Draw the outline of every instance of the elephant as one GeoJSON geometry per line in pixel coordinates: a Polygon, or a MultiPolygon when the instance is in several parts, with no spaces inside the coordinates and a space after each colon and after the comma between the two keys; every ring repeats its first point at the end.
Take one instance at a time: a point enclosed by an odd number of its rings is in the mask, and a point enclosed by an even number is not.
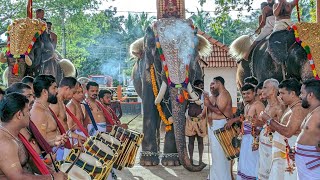
{"type": "Polygon", "coordinates": [[[260,82],[270,78],[276,78],[279,82],[284,79],[291,78],[295,78],[298,80],[304,80],[312,78],[312,73],[311,68],[308,62],[305,50],[295,40],[293,28],[289,30],[284,30],[273,32],[268,39],[263,40],[257,44],[257,45],[250,53],[249,57],[249,61],[243,60],[243,53],[248,50],[244,44],[250,44],[252,43],[249,36],[244,35],[234,40],[230,46],[230,54],[234,57],[239,61],[237,76],[237,81],[238,86],[243,84],[243,79],[251,75],[255,76],[258,80],[260,82]]]}
{"type": "Polygon", "coordinates": [[[180,102],[177,101],[177,96],[183,92],[187,91],[192,100],[199,102],[199,97],[193,92],[191,84],[198,79],[202,79],[202,71],[199,64],[199,57],[210,55],[212,48],[210,42],[200,35],[196,35],[196,31],[189,20],[177,19],[175,18],[159,19],[150,27],[147,28],[144,37],[137,40],[130,47],[131,55],[137,59],[133,68],[132,75],[134,86],[142,101],[144,115],[143,118],[143,128],[144,138],[142,142],[142,149],[140,163],[142,165],[150,166],[159,164],[160,120],[159,113],[155,104],[160,104],[163,110],[165,115],[173,125],[173,129],[165,133],[164,152],[161,162],[164,165],[180,165],[180,162],[188,171],[200,171],[207,165],[203,163],[197,166],[191,164],[190,159],[187,152],[185,136],[185,124],[186,118],[185,116],[187,100],[180,102]],[[159,93],[156,97],[153,93],[152,78],[152,70],[155,69],[155,74],[156,88],[159,89],[159,93]],[[157,47],[161,44],[162,50],[157,47]],[[179,87],[173,84],[177,84],[181,83],[179,87]],[[166,60],[162,60],[165,56],[166,60]],[[188,74],[186,69],[189,69],[188,74]]]}
{"type": "MultiPolygon", "coordinates": [[[[0,61],[8,64],[8,69],[5,71],[8,71],[8,86],[15,82],[19,82],[25,76],[30,76],[34,77],[40,74],[52,74],[56,79],[59,83],[63,76],[76,76],[75,72],[76,72],[75,68],[71,61],[66,59],[59,59],[59,54],[55,51],[52,43],[50,39],[49,35],[45,29],[42,33],[37,32],[39,36],[35,36],[35,40],[32,44],[32,48],[28,55],[24,54],[18,57],[14,57],[12,54],[4,56],[2,53],[0,61]],[[16,74],[13,73],[15,64],[18,64],[18,73],[16,74]]],[[[9,33],[15,34],[19,34],[16,29],[20,28],[25,28],[25,31],[31,31],[32,24],[45,24],[42,20],[25,18],[15,20],[9,27],[14,30],[9,33]]],[[[14,39],[10,39],[10,44],[16,44],[17,47],[23,49],[27,44],[17,44],[22,41],[28,42],[27,35],[23,36],[18,36],[14,39]]]]}

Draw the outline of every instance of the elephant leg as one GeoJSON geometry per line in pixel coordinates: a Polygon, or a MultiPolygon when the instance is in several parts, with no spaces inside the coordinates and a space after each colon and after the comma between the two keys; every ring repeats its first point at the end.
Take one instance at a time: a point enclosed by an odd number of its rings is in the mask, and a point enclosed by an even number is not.
{"type": "Polygon", "coordinates": [[[165,138],[164,147],[163,156],[161,161],[162,165],[167,166],[177,166],[181,165],[178,154],[175,141],[174,132],[174,128],[171,128],[173,129],[167,132],[166,131],[165,138]]]}
{"type": "Polygon", "coordinates": [[[151,87],[149,84],[145,84],[143,94],[144,94],[143,103],[143,109],[144,113],[143,118],[143,128],[144,138],[142,142],[142,150],[140,160],[140,165],[145,166],[154,166],[159,164],[159,155],[158,136],[159,126],[160,120],[158,112],[155,105],[154,104],[154,100],[151,87]]]}

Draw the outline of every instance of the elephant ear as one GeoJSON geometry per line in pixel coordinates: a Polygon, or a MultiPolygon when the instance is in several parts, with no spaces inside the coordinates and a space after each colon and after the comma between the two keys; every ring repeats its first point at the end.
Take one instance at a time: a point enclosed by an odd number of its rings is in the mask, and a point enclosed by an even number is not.
{"type": "Polygon", "coordinates": [[[206,57],[210,56],[213,49],[212,50],[212,45],[204,36],[197,34],[199,40],[198,49],[198,53],[200,57],[206,57]]]}
{"type": "Polygon", "coordinates": [[[135,59],[141,59],[142,57],[144,42],[144,38],[142,38],[144,37],[140,38],[132,43],[130,46],[130,55],[135,59]]]}
{"type": "Polygon", "coordinates": [[[279,31],[272,33],[269,39],[268,47],[268,51],[272,58],[275,62],[280,64],[284,63],[288,56],[288,39],[290,35],[289,31],[287,30],[281,30],[283,31],[279,31]]]}
{"type": "Polygon", "coordinates": [[[76,70],[73,64],[70,60],[66,59],[63,59],[59,61],[59,64],[63,72],[65,77],[76,77],[76,70]]]}

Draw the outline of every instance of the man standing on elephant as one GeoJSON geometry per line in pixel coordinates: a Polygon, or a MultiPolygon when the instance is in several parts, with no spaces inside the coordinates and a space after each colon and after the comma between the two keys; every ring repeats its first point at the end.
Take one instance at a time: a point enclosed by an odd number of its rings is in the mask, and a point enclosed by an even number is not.
{"type": "Polygon", "coordinates": [[[284,30],[293,25],[292,21],[291,20],[291,14],[294,7],[297,6],[298,2],[298,0],[295,0],[291,2],[287,2],[286,0],[278,0],[279,2],[273,5],[273,12],[276,19],[274,27],[273,32],[284,30]]]}
{"type": "MultiPolygon", "coordinates": [[[[271,168],[271,164],[272,158],[271,159],[272,151],[272,137],[273,135],[271,129],[268,125],[263,125],[259,120],[255,120],[257,121],[254,121],[255,126],[263,126],[262,131],[261,129],[259,140],[260,140],[259,145],[259,173],[258,178],[262,180],[268,180],[271,168]]],[[[275,79],[271,79],[264,80],[263,88],[262,92],[267,101],[267,105],[265,109],[265,113],[266,113],[275,120],[279,121],[279,120],[283,113],[283,107],[280,103],[277,97],[278,92],[278,88],[279,82],[275,79]]]]}
{"type": "Polygon", "coordinates": [[[208,179],[213,180],[220,179],[227,180],[231,180],[231,173],[228,171],[231,167],[231,162],[227,160],[227,159],[221,145],[214,135],[214,131],[224,127],[227,121],[232,115],[232,100],[230,94],[226,89],[224,85],[225,81],[221,76],[216,76],[213,80],[210,85],[210,90],[212,95],[209,97],[208,93],[204,91],[204,104],[206,107],[202,113],[202,117],[205,117],[208,121],[209,125],[208,130],[208,135],[210,140],[210,144],[212,159],[212,164],[208,178],[208,179]]]}
{"type": "MultiPolygon", "coordinates": [[[[185,130],[186,136],[190,137],[189,138],[189,141],[188,148],[190,156],[191,163],[193,164],[193,155],[195,138],[197,138],[198,143],[199,157],[199,164],[203,163],[202,162],[202,157],[204,149],[203,139],[207,134],[207,125],[206,127],[207,122],[205,120],[198,117],[202,112],[202,108],[203,109],[201,105],[198,105],[194,102],[190,102],[188,105],[188,109],[186,117],[186,126],[185,130]]],[[[202,93],[204,85],[202,80],[196,80],[194,83],[195,91],[198,95],[200,98],[202,95],[202,93]]]]}
{"type": "Polygon", "coordinates": [[[287,164],[287,160],[285,159],[286,147],[285,139],[287,139],[290,146],[294,146],[298,135],[300,131],[300,127],[304,119],[308,112],[306,109],[302,108],[300,97],[299,99],[301,84],[295,79],[289,79],[282,81],[279,85],[279,96],[281,100],[287,107],[284,114],[281,118],[280,122],[274,121],[267,113],[262,113],[260,116],[264,123],[269,124],[272,129],[276,131],[273,136],[272,149],[272,166],[270,175],[268,179],[274,179],[293,180],[297,178],[296,170],[292,173],[286,172],[287,164]]]}

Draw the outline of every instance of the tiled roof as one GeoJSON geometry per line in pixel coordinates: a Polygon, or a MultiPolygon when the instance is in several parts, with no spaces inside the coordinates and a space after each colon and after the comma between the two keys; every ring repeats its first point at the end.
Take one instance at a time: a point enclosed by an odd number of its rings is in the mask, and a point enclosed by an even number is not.
{"type": "Polygon", "coordinates": [[[229,54],[228,53],[229,49],[228,46],[225,45],[203,32],[199,30],[198,29],[198,34],[202,35],[204,37],[212,44],[213,50],[210,56],[206,57],[205,58],[201,57],[201,64],[200,62],[201,67],[237,67],[237,64],[235,60],[231,58],[229,54]]]}

